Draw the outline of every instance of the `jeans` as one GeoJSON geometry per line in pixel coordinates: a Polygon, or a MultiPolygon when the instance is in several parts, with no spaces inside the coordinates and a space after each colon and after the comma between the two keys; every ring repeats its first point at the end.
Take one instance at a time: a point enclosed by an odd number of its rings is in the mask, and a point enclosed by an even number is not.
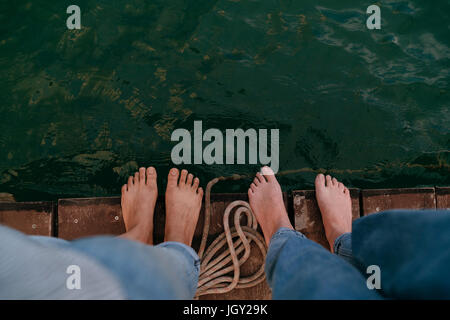
{"type": "MultiPolygon", "coordinates": [[[[266,277],[274,299],[371,299],[394,298],[425,298],[450,299],[450,215],[448,211],[393,211],[373,215],[359,219],[353,223],[353,233],[342,234],[334,243],[334,255],[296,231],[281,227],[271,238],[265,264],[266,277]],[[381,271],[381,289],[368,289],[366,268],[371,265],[378,265],[381,271]]],[[[181,243],[171,242],[150,246],[121,238],[104,236],[67,241],[58,238],[27,236],[8,228],[0,226],[0,299],[192,299],[196,291],[200,264],[199,258],[193,249],[181,243]],[[67,268],[72,265],[79,266],[81,289],[69,289],[67,282],[73,275],[67,268]]]]}
{"type": "Polygon", "coordinates": [[[382,297],[375,291],[369,290],[366,284],[366,280],[360,272],[350,263],[352,259],[351,252],[351,234],[347,233],[336,239],[334,247],[336,254],[332,254],[320,245],[308,239],[302,233],[286,228],[280,228],[271,239],[265,267],[267,281],[272,289],[273,299],[378,299],[382,297]]]}
{"type": "Polygon", "coordinates": [[[352,233],[343,234],[335,240],[334,247],[335,255],[331,254],[321,246],[305,238],[302,234],[292,230],[280,229],[271,239],[265,267],[267,280],[273,291],[273,298],[278,299],[444,299],[450,299],[450,210],[393,210],[367,216],[353,221],[352,233]],[[374,273],[373,265],[379,270],[380,289],[369,289],[368,282],[374,273]]]}
{"type": "Polygon", "coordinates": [[[199,257],[192,248],[177,242],[165,242],[155,246],[150,246],[123,238],[103,236],[70,241],[57,238],[38,236],[28,236],[6,227],[0,226],[0,299],[192,299],[196,291],[200,265],[199,257]],[[69,267],[74,265],[79,267],[81,288],[76,289],[66,283],[74,273],[69,267]]]}

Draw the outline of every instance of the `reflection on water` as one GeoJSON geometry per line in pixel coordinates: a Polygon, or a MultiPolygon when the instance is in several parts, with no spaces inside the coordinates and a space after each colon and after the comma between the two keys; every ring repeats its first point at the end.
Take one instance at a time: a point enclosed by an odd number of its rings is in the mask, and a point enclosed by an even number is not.
{"type": "MultiPolygon", "coordinates": [[[[353,187],[393,187],[450,184],[449,78],[450,52],[449,1],[381,1],[382,30],[366,30],[365,25],[367,1],[171,0],[95,0],[78,1],[82,14],[82,30],[67,30],[65,25],[67,5],[63,2],[36,1],[0,2],[0,109],[0,192],[13,193],[18,200],[49,199],[65,196],[117,195],[127,176],[140,166],[156,165],[162,187],[170,165],[171,133],[176,128],[193,128],[193,120],[202,120],[204,128],[280,128],[280,171],[295,170],[291,174],[280,177],[284,189],[311,188],[316,172],[328,171],[353,187]]],[[[215,176],[256,172],[256,166],[187,166],[205,182],[215,176]]],[[[234,192],[246,190],[247,180],[220,187],[216,191],[234,192]]]]}

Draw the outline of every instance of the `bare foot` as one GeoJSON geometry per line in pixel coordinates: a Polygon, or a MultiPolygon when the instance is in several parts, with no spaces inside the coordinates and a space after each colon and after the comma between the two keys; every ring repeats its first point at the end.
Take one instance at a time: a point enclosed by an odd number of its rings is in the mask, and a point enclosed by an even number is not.
{"type": "Polygon", "coordinates": [[[157,177],[156,170],[152,167],[146,168],[140,168],[138,173],[137,171],[134,176],[130,176],[127,183],[122,188],[122,193],[121,202],[122,210],[126,231],[127,232],[120,236],[126,238],[133,240],[142,242],[148,244],[153,244],[153,220],[154,210],[158,194],[156,178],[157,177]]]}
{"type": "Polygon", "coordinates": [[[326,177],[322,174],[318,174],[315,180],[316,197],[321,213],[327,239],[330,245],[331,250],[333,251],[335,241],[337,237],[352,230],[352,205],[349,191],[342,183],[328,175],[326,177]]]}
{"type": "Polygon", "coordinates": [[[199,185],[199,179],[195,177],[186,170],[182,170],[180,176],[178,169],[172,168],[169,173],[165,199],[166,207],[165,241],[176,241],[191,246],[192,241],[197,223],[202,203],[203,190],[199,185]]]}
{"type": "Polygon", "coordinates": [[[284,204],[281,188],[275,177],[274,172],[268,167],[266,166],[261,169],[262,175],[258,172],[248,191],[249,201],[252,210],[262,229],[267,245],[268,246],[273,235],[279,228],[284,227],[293,229],[292,225],[289,220],[284,204]]]}

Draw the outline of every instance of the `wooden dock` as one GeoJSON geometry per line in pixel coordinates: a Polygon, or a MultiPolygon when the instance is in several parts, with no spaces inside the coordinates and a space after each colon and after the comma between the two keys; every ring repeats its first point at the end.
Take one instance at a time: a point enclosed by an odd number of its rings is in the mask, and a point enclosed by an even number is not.
{"type": "MultiPolygon", "coordinates": [[[[88,198],[60,199],[56,202],[22,202],[0,203],[0,223],[31,235],[39,235],[59,237],[68,240],[97,235],[119,235],[125,231],[120,204],[120,197],[109,197],[105,198],[88,198]]],[[[351,189],[353,219],[390,209],[450,209],[450,187],[434,187],[429,188],[383,189],[368,190],[351,189]]],[[[288,194],[284,194],[285,202],[291,222],[295,225],[295,229],[303,233],[312,240],[317,242],[329,250],[325,236],[320,213],[315,197],[315,192],[311,190],[297,190],[288,194]]],[[[227,205],[235,200],[248,200],[247,194],[211,194],[212,213],[209,236],[212,240],[223,231],[223,213],[227,205]]],[[[201,299],[270,299],[271,293],[268,284],[264,282],[254,287],[245,289],[235,289],[228,293],[202,296],[201,299]]],[[[154,219],[155,243],[161,242],[163,238],[165,215],[164,201],[163,197],[159,197],[156,207],[154,219]]],[[[244,276],[258,269],[263,261],[258,250],[253,250],[250,259],[241,267],[241,272],[244,276]]],[[[203,225],[204,207],[202,209],[193,244],[194,249],[198,249],[203,225]]]]}

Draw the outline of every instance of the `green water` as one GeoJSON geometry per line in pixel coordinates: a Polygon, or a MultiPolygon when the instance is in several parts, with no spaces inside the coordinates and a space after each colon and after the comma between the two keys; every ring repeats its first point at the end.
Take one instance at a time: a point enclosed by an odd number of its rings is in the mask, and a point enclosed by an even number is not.
{"type": "MultiPolygon", "coordinates": [[[[375,2],[369,1],[303,0],[146,0],[0,1],[0,192],[11,193],[18,200],[54,199],[60,197],[117,195],[127,176],[141,166],[155,165],[162,191],[171,162],[170,153],[175,143],[170,141],[171,132],[177,128],[193,129],[193,120],[203,120],[203,128],[280,128],[280,171],[302,169],[279,179],[284,189],[312,188],[314,175],[321,170],[329,172],[350,186],[363,188],[450,185],[450,96],[448,88],[450,77],[450,0],[377,1],[381,8],[382,30],[368,30],[365,25],[367,7],[375,2]],[[68,30],[66,8],[73,3],[81,7],[81,30],[68,30]]],[[[214,176],[256,172],[255,165],[192,165],[187,167],[200,177],[203,185],[214,176]]],[[[230,192],[245,191],[249,181],[219,186],[216,191],[230,192]]]]}

